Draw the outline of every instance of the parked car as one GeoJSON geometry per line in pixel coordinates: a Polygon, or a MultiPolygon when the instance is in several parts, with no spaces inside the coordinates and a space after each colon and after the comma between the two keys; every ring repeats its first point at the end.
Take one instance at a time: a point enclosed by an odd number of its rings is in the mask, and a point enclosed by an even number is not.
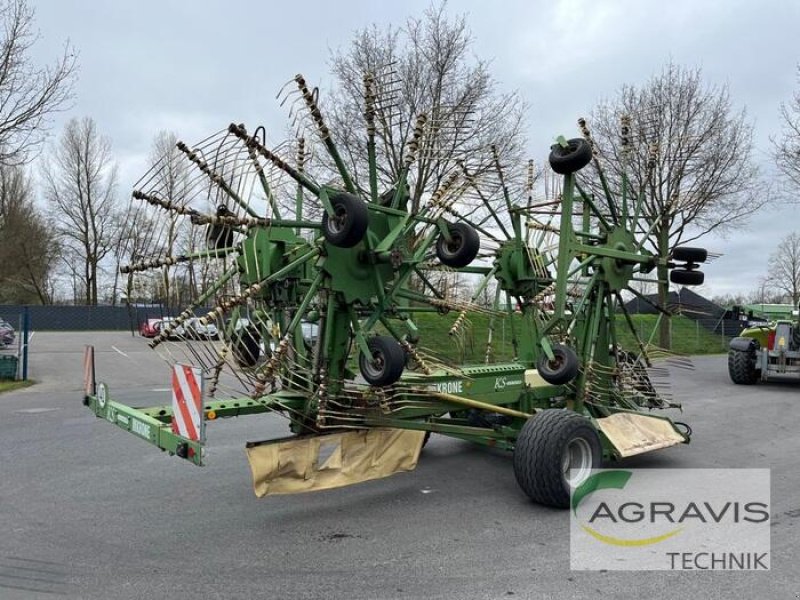
{"type": "Polygon", "coordinates": [[[192,317],[184,321],[183,328],[185,331],[187,337],[193,339],[218,339],[219,333],[215,324],[211,323],[205,325],[202,323],[200,318],[192,317]]]}
{"type": "Polygon", "coordinates": [[[0,346],[4,346],[12,344],[15,340],[15,331],[13,327],[6,321],[0,317],[0,346]]]}
{"type": "Polygon", "coordinates": [[[155,322],[154,327],[159,335],[163,329],[169,327],[171,328],[167,339],[172,340],[180,339],[186,337],[186,331],[183,325],[172,325],[176,321],[176,317],[165,317],[155,322]]]}
{"type": "Polygon", "coordinates": [[[160,319],[148,319],[141,323],[139,328],[139,332],[141,336],[148,338],[154,337],[159,333],[155,325],[160,322],[160,319]]]}
{"type": "Polygon", "coordinates": [[[319,327],[318,323],[307,321],[301,321],[301,325],[302,335],[305,343],[309,346],[315,346],[319,333],[319,327]]]}
{"type": "MultiPolygon", "coordinates": [[[[301,322],[301,329],[303,340],[309,346],[313,346],[316,342],[319,332],[319,323],[303,320],[301,322]]],[[[234,334],[248,328],[257,332],[258,327],[247,318],[239,318],[234,325],[234,334]]],[[[275,351],[275,340],[271,338],[270,342],[271,350],[275,351]]]]}

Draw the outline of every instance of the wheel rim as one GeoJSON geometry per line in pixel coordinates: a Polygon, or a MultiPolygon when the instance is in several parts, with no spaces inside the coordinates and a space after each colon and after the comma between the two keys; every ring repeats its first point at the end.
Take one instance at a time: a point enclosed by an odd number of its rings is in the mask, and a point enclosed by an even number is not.
{"type": "Polygon", "coordinates": [[[588,478],[591,472],[593,464],[592,450],[587,440],[583,438],[573,438],[569,443],[562,456],[562,467],[564,479],[571,488],[575,488],[588,478]]]}
{"type": "Polygon", "coordinates": [[[337,234],[343,231],[347,220],[347,211],[343,206],[339,205],[334,208],[334,214],[328,220],[328,228],[332,233],[337,234]]]}
{"type": "Polygon", "coordinates": [[[447,254],[452,256],[458,253],[463,245],[463,239],[460,234],[455,232],[451,232],[451,241],[444,244],[447,254]]]}
{"type": "Polygon", "coordinates": [[[385,368],[385,360],[383,354],[379,352],[373,352],[372,357],[365,360],[362,365],[365,378],[376,380],[383,376],[385,368]]]}

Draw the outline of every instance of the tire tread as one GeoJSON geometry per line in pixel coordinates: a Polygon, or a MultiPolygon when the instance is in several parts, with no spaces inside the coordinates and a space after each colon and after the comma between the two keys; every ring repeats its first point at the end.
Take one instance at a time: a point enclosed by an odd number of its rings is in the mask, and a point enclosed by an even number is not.
{"type": "Polygon", "coordinates": [[[596,433],[587,418],[568,410],[553,409],[542,411],[525,423],[517,439],[513,458],[514,470],[517,481],[524,492],[535,502],[552,507],[567,508],[569,504],[569,490],[565,489],[561,469],[562,451],[575,434],[583,428],[589,429],[596,440],[594,447],[596,466],[599,466],[600,443],[596,433]]]}
{"type": "Polygon", "coordinates": [[[755,367],[752,354],[741,350],[736,350],[730,349],[728,356],[728,367],[730,377],[734,384],[743,385],[751,385],[756,384],[759,378],[757,369],[755,367]]]}

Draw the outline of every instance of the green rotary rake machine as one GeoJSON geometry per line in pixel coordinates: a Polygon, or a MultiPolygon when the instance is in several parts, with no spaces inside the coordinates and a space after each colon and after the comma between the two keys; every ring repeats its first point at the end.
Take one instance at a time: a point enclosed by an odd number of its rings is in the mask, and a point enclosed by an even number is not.
{"type": "Polygon", "coordinates": [[[180,314],[165,324],[150,345],[173,365],[173,404],[135,409],[113,399],[104,384],[87,386],[84,402],[96,415],[196,465],[204,464],[205,431],[219,418],[271,412],[288,418],[286,438],[246,443],[257,495],[327,489],[413,469],[431,432],[513,452],[513,467],[521,489],[537,503],[565,508],[571,490],[604,462],[689,442],[691,430],[656,411],[676,407],[658,384],[666,368],[654,364],[623,305],[622,297],[659,267],[670,268],[674,283],[702,283],[698,263],[705,251],[684,248],[660,257],[643,248],[650,226],[641,210],[645,198],[623,177],[619,192],[612,190],[595,155],[591,134],[581,121],[582,138],[556,140],[548,159],[558,185],[549,199],[534,200],[534,168],[529,162],[525,183],[515,192],[495,146],[455,162],[421,204],[410,201],[420,156],[435,157],[437,148],[455,135],[436,114],[417,116],[404,148],[394,148],[398,176],[386,186],[384,130],[392,119],[379,73],[364,76],[364,178],[360,181],[342,154],[324,118],[317,94],[299,74],[294,80],[295,120],[312,135],[269,148],[262,127],[252,133],[236,123],[194,147],[180,142],[154,165],[133,191],[126,273],[131,291],[142,285],[193,291],[180,314]],[[426,350],[426,332],[419,324],[425,312],[447,320],[455,344],[476,312],[488,317],[485,359],[478,364],[456,364],[426,350]],[[473,283],[471,297],[454,297],[435,282],[459,273],[473,283]],[[513,357],[497,361],[495,327],[503,319],[513,338],[513,357]],[[183,336],[183,323],[198,316],[202,325],[216,327],[218,340],[183,336]],[[638,342],[638,352],[621,348],[617,328],[627,328],[638,342]],[[575,175],[591,165],[597,197],[575,175]],[[494,302],[478,302],[489,293],[494,302]]]}

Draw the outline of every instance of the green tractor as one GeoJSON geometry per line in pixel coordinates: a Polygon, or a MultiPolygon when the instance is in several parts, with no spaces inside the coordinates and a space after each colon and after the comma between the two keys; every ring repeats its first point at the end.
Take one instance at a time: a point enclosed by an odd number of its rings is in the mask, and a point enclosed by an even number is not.
{"type": "Polygon", "coordinates": [[[767,381],[777,376],[800,376],[800,321],[779,320],[762,326],[751,327],[743,330],[740,336],[733,339],[730,343],[728,358],[728,367],[731,380],[736,384],[751,385],[761,381],[767,381]]]}

